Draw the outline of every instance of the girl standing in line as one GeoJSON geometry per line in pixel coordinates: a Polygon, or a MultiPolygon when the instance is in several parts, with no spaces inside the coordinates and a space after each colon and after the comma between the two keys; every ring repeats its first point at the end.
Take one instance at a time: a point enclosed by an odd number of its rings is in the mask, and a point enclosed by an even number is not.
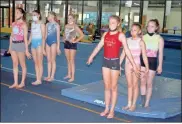
{"type": "Polygon", "coordinates": [[[45,37],[46,41],[46,52],[48,64],[48,76],[44,79],[47,81],[52,81],[54,80],[54,76],[56,71],[56,55],[60,55],[61,54],[60,47],[60,28],[59,24],[54,20],[56,20],[56,16],[55,12],[49,12],[48,17],[48,21],[49,21],[46,25],[46,33],[45,37]]]}
{"type": "Polygon", "coordinates": [[[43,71],[43,53],[45,56],[45,24],[41,22],[41,18],[40,11],[36,10],[34,10],[32,15],[32,19],[33,21],[31,27],[31,32],[29,40],[29,44],[31,41],[31,48],[33,59],[35,64],[36,80],[36,81],[31,84],[34,85],[38,85],[42,83],[42,79],[43,71]]]}
{"type": "Polygon", "coordinates": [[[79,42],[84,36],[83,32],[80,29],[75,23],[75,19],[73,14],[72,16],[71,13],[68,17],[68,23],[69,24],[65,25],[65,32],[63,37],[64,43],[65,56],[66,56],[68,67],[68,72],[67,76],[64,77],[64,79],[70,79],[67,81],[71,82],[74,81],[75,77],[75,59],[77,48],[77,42],[79,42]],[[79,36],[77,39],[76,37],[78,32],[79,36]]]}
{"type": "Polygon", "coordinates": [[[109,18],[109,31],[104,33],[101,40],[90,56],[87,62],[87,64],[90,64],[93,60],[93,59],[103,46],[104,46],[104,53],[102,70],[104,83],[105,91],[105,110],[99,114],[101,115],[99,116],[106,116],[107,114],[107,118],[113,118],[114,116],[114,111],[117,100],[118,93],[118,82],[120,71],[120,61],[119,56],[120,52],[120,48],[122,45],[124,49],[127,56],[131,62],[135,73],[139,78],[140,71],[136,65],[134,61],[126,43],[126,39],[124,34],[118,31],[118,27],[120,26],[120,18],[117,16],[114,15],[109,18]],[[111,107],[110,109],[110,105],[111,103],[111,107]]]}
{"type": "MultiPolygon", "coordinates": [[[[141,75],[141,83],[140,88],[141,92],[142,102],[143,107],[149,107],[149,103],[152,95],[153,80],[155,76],[157,70],[158,75],[162,73],[163,59],[164,41],[163,39],[158,33],[160,29],[159,23],[157,19],[150,19],[147,25],[147,34],[144,35],[143,38],[144,43],[145,41],[147,54],[149,65],[149,72],[147,76],[143,73],[141,75]],[[158,56],[159,63],[157,66],[157,57],[158,56]]],[[[141,59],[141,71],[147,70],[146,69],[146,67],[143,61],[143,59],[141,59]]]]}
{"type": "MultiPolygon", "coordinates": [[[[140,56],[142,53],[143,58],[142,58],[146,67],[146,69],[145,71],[147,75],[149,69],[148,68],[148,61],[146,53],[146,49],[145,44],[140,37],[141,32],[141,28],[140,24],[136,23],[135,23],[132,25],[131,32],[132,37],[128,38],[127,39],[127,43],[133,57],[136,64],[139,69],[141,68],[140,60],[140,56]]],[[[127,81],[128,91],[128,102],[127,106],[123,107],[124,110],[128,110],[133,111],[136,109],[136,104],[139,92],[139,87],[138,85],[139,79],[135,74],[132,65],[128,59],[129,58],[126,58],[125,65],[125,73],[127,81]]],[[[125,52],[123,49],[120,59],[120,65],[121,65],[125,57],[125,52]]]]}
{"type": "Polygon", "coordinates": [[[14,84],[9,87],[10,88],[23,88],[25,85],[26,73],[27,75],[26,61],[25,54],[30,60],[31,56],[28,50],[28,39],[27,41],[28,28],[26,22],[25,15],[25,11],[21,8],[16,8],[15,18],[16,18],[15,22],[12,23],[12,31],[10,39],[9,52],[10,54],[11,52],[11,56],[13,63],[13,68],[14,80],[14,84]],[[20,84],[18,86],[18,66],[19,62],[22,69],[22,79],[20,84]]]}

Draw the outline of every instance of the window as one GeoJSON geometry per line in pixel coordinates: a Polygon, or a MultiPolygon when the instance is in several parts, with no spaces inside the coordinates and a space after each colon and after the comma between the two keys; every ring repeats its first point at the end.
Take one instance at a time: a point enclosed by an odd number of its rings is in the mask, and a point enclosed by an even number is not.
{"type": "Polygon", "coordinates": [[[106,26],[107,28],[108,24],[108,20],[111,15],[119,15],[119,7],[120,1],[103,1],[102,4],[102,23],[101,27],[105,27],[106,26]]]}

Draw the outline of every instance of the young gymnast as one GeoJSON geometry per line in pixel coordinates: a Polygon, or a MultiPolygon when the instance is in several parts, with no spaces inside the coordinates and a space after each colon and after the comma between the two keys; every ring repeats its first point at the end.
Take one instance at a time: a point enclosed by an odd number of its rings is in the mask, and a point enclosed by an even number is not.
{"type": "Polygon", "coordinates": [[[26,61],[25,54],[30,60],[31,56],[28,49],[28,42],[27,37],[28,29],[25,18],[25,11],[21,8],[16,8],[15,18],[16,18],[15,22],[12,23],[12,31],[10,39],[9,51],[7,52],[11,53],[11,57],[13,62],[13,68],[14,80],[14,84],[9,87],[10,88],[23,88],[25,86],[25,82],[27,70],[26,65],[26,61]],[[19,62],[22,69],[22,79],[20,84],[18,86],[18,68],[19,62]]]}
{"type": "Polygon", "coordinates": [[[64,77],[64,79],[68,79],[69,78],[68,82],[69,81],[70,82],[74,81],[75,77],[75,58],[77,47],[77,42],[81,40],[84,36],[83,32],[80,29],[75,23],[75,19],[73,14],[72,16],[71,13],[68,17],[68,23],[69,24],[65,25],[65,32],[63,37],[64,43],[64,48],[65,54],[67,61],[68,68],[68,72],[67,76],[64,77]],[[79,36],[77,39],[76,36],[78,33],[79,35],[79,36]]]}
{"type": "Polygon", "coordinates": [[[104,33],[101,40],[90,56],[87,62],[88,66],[93,60],[93,59],[103,46],[104,46],[104,52],[103,65],[102,70],[104,83],[105,89],[105,110],[99,114],[101,115],[99,116],[105,116],[108,114],[107,118],[113,118],[114,116],[114,111],[117,100],[118,82],[118,80],[120,72],[120,63],[119,56],[120,52],[120,48],[122,45],[124,49],[127,56],[131,62],[135,73],[139,78],[140,71],[138,67],[136,65],[133,59],[128,47],[126,43],[126,39],[124,34],[118,31],[118,28],[120,24],[120,18],[117,16],[114,15],[109,18],[109,31],[104,33]],[[110,102],[111,104],[111,109],[110,106],[110,102]],[[111,103],[110,101],[111,99],[111,103]]]}
{"type": "Polygon", "coordinates": [[[60,55],[61,54],[60,47],[60,27],[56,21],[55,22],[56,16],[55,12],[49,12],[48,17],[48,21],[49,21],[46,25],[45,35],[46,43],[46,53],[48,64],[48,76],[44,79],[47,81],[52,81],[54,80],[54,76],[56,71],[56,55],[60,55]]]}
{"type": "MultiPolygon", "coordinates": [[[[143,73],[141,75],[141,84],[140,88],[141,92],[142,102],[143,107],[149,107],[149,104],[152,93],[152,88],[153,80],[155,76],[156,72],[156,70],[158,74],[162,74],[163,58],[164,41],[163,39],[158,33],[160,29],[159,27],[159,23],[157,19],[150,19],[147,25],[147,35],[146,33],[143,37],[143,41],[145,42],[146,46],[146,51],[148,59],[149,65],[149,72],[147,76],[143,73]],[[157,55],[158,57],[159,63],[157,67],[157,55]]],[[[142,71],[146,70],[146,69],[145,65],[142,58],[141,61],[141,69],[142,71]]]]}
{"type": "Polygon", "coordinates": [[[33,21],[31,27],[31,32],[29,40],[29,43],[31,43],[31,48],[33,59],[35,64],[36,80],[36,81],[31,84],[34,85],[38,85],[42,83],[42,79],[43,71],[43,53],[45,56],[45,24],[41,22],[41,18],[40,11],[36,10],[34,10],[32,14],[32,19],[33,21]]]}
{"type": "MultiPolygon", "coordinates": [[[[145,74],[147,74],[149,69],[148,66],[148,62],[146,53],[146,49],[145,44],[140,36],[141,32],[141,25],[137,23],[134,23],[131,28],[131,36],[133,37],[127,38],[127,43],[133,57],[136,64],[138,68],[141,68],[140,60],[140,56],[142,53],[143,58],[142,58],[146,67],[145,74]]],[[[127,81],[128,89],[128,103],[126,107],[123,107],[124,110],[128,110],[133,111],[136,109],[136,103],[138,96],[139,90],[138,81],[139,83],[139,78],[134,74],[132,66],[128,58],[126,58],[125,65],[125,73],[127,81]]],[[[120,67],[125,57],[125,52],[123,49],[120,59],[120,67]]]]}

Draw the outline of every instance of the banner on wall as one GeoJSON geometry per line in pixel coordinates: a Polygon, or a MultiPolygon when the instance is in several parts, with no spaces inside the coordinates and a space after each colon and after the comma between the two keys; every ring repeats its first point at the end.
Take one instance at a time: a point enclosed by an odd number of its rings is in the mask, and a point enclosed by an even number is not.
{"type": "Polygon", "coordinates": [[[144,3],[143,8],[144,6],[143,11],[143,15],[146,15],[147,14],[148,6],[149,1],[144,1],[144,3]]]}
{"type": "Polygon", "coordinates": [[[170,14],[171,8],[171,1],[166,1],[166,16],[170,14]]]}

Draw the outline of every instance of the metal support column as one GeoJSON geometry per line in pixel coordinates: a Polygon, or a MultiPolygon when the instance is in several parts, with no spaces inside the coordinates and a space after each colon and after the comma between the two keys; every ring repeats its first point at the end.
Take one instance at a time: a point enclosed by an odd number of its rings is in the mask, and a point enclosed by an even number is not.
{"type": "Polygon", "coordinates": [[[162,31],[164,34],[164,29],[166,26],[166,22],[167,18],[166,13],[166,6],[167,0],[165,0],[164,7],[164,11],[163,24],[162,31]]]}
{"type": "Polygon", "coordinates": [[[140,6],[139,19],[139,23],[142,24],[143,11],[144,1],[145,0],[140,0],[140,6]]]}
{"type": "Polygon", "coordinates": [[[68,0],[66,0],[65,3],[65,26],[67,24],[68,18],[68,0]]]}
{"type": "Polygon", "coordinates": [[[83,19],[84,7],[84,0],[82,0],[82,16],[81,21],[81,25],[83,25],[83,19]]]}

